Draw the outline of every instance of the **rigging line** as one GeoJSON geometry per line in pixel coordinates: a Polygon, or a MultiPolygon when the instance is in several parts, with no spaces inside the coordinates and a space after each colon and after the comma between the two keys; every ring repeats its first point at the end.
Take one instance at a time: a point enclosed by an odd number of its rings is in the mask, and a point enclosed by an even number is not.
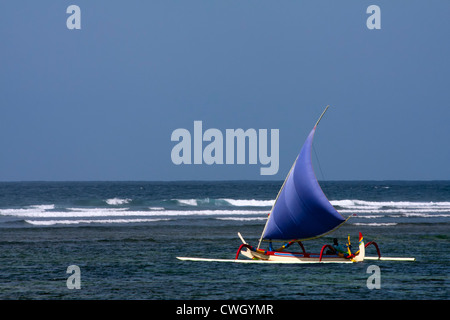
{"type": "Polygon", "coordinates": [[[320,162],[315,149],[314,145],[312,145],[313,149],[316,159],[316,160],[318,164],[318,166],[322,176],[322,179],[325,180],[325,178],[321,167],[320,162]]]}

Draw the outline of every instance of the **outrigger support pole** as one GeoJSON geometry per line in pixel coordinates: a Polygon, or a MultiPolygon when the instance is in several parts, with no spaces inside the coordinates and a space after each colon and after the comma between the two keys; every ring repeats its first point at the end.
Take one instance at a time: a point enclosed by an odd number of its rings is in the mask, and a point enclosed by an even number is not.
{"type": "Polygon", "coordinates": [[[375,246],[378,256],[379,260],[381,257],[381,255],[380,250],[376,242],[372,241],[368,242],[366,245],[365,243],[365,248],[366,248],[370,245],[371,245],[375,246]]]}

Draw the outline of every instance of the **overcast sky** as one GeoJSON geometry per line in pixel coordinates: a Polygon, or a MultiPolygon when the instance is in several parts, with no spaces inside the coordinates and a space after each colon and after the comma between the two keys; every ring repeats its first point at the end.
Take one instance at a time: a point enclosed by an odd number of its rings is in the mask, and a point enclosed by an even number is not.
{"type": "Polygon", "coordinates": [[[364,1],[237,0],[59,1],[24,1],[2,0],[0,4],[0,181],[47,180],[177,180],[284,179],[307,136],[326,105],[332,105],[318,128],[314,143],[319,162],[314,159],[318,178],[328,180],[409,180],[450,179],[450,0],[417,1],[382,0],[364,1]],[[279,129],[279,169],[277,174],[263,177],[260,173],[261,164],[174,165],[171,158],[172,148],[178,143],[171,141],[171,133],[179,127],[194,133],[194,120],[202,121],[203,129],[216,128],[225,135],[226,129],[279,129]],[[66,8],[74,3],[81,9],[81,29],[68,29],[66,8]],[[366,22],[371,15],[365,11],[372,3],[381,9],[381,29],[369,29],[366,22]]]}

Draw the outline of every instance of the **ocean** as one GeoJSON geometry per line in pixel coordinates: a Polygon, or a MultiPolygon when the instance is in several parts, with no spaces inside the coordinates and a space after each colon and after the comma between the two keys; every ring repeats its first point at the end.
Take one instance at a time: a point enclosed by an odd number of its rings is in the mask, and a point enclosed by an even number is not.
{"type": "MultiPolygon", "coordinates": [[[[354,215],[344,226],[321,238],[303,242],[308,251],[319,252],[323,244],[331,244],[334,237],[345,243],[349,234],[353,243],[357,243],[359,231],[366,241],[374,241],[379,245],[382,256],[415,257],[416,262],[368,261],[350,264],[277,265],[178,261],[177,256],[233,259],[241,242],[237,235],[239,231],[250,244],[256,245],[282,181],[229,181],[213,182],[188,181],[180,182],[0,182],[0,299],[35,299],[132,300],[139,299],[162,300],[329,300],[412,300],[449,300],[450,214],[450,181],[415,182],[411,181],[321,181],[321,186],[328,199],[344,217],[354,215]],[[373,266],[378,266],[378,288],[370,287],[373,266]],[[79,271],[74,273],[68,266],[77,266],[79,271]],[[70,288],[77,280],[80,288],[70,288]]],[[[365,255],[376,256],[376,248],[369,246],[365,255]]]]}

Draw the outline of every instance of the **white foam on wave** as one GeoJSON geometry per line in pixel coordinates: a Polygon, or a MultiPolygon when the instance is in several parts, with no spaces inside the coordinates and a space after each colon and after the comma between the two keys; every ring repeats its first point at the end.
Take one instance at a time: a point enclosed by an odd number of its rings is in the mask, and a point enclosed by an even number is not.
{"type": "Polygon", "coordinates": [[[43,210],[41,211],[47,210],[51,210],[55,209],[55,205],[53,204],[49,204],[51,205],[33,205],[29,206],[30,209],[35,210],[43,210]]]}
{"type": "Polygon", "coordinates": [[[119,211],[122,212],[128,210],[128,208],[68,208],[66,209],[75,212],[115,212],[119,211]]]}
{"type": "Polygon", "coordinates": [[[450,213],[448,214],[440,214],[413,212],[404,212],[404,213],[396,215],[389,215],[389,217],[397,218],[402,217],[414,217],[431,218],[435,218],[450,217],[450,213]]]}
{"type": "Polygon", "coordinates": [[[86,220],[25,220],[25,222],[33,225],[44,226],[48,226],[60,224],[64,225],[83,224],[99,223],[100,224],[124,223],[140,223],[147,222],[168,221],[172,219],[157,219],[108,219],[86,220]]]}
{"type": "Polygon", "coordinates": [[[251,199],[247,200],[243,199],[244,200],[236,199],[219,199],[225,201],[230,204],[234,206],[243,206],[262,207],[272,207],[275,201],[273,200],[261,200],[251,199]]]}
{"type": "Polygon", "coordinates": [[[0,209],[0,215],[17,216],[18,216],[31,213],[37,213],[35,214],[46,212],[46,210],[52,210],[56,209],[54,204],[49,204],[51,205],[33,205],[22,208],[14,208],[0,209]]]}
{"type": "MultiPolygon", "coordinates": [[[[372,201],[344,199],[345,200],[334,200],[330,201],[333,206],[340,208],[338,212],[347,213],[355,212],[370,213],[382,213],[397,212],[403,210],[412,210],[416,212],[450,212],[450,202],[422,202],[400,201],[372,201]]],[[[183,206],[198,206],[202,204],[210,204],[223,205],[223,203],[231,206],[242,207],[272,207],[275,201],[275,200],[240,199],[221,198],[216,200],[212,199],[173,199],[183,206]]]]}
{"type": "Polygon", "coordinates": [[[226,205],[242,207],[246,206],[253,207],[270,207],[274,204],[274,200],[267,200],[245,199],[231,199],[227,198],[213,199],[206,198],[204,199],[172,199],[177,201],[179,205],[184,206],[198,206],[203,204],[212,205],[226,205]]]}
{"type": "Polygon", "coordinates": [[[267,217],[220,217],[215,219],[222,220],[241,221],[263,221],[267,220],[267,217]]]}
{"type": "MultiPolygon", "coordinates": [[[[434,215],[443,217],[448,216],[444,213],[450,213],[450,208],[446,209],[416,209],[412,208],[410,209],[347,209],[337,210],[341,213],[356,213],[361,214],[365,213],[374,214],[383,214],[381,215],[389,214],[400,213],[404,215],[408,215],[421,214],[425,217],[426,216],[430,217],[437,213],[443,213],[445,214],[434,215]]],[[[360,215],[357,216],[361,217],[360,215]]]]}
{"type": "Polygon", "coordinates": [[[352,223],[352,225],[365,226],[394,226],[398,224],[396,223],[352,223]]]}
{"type": "Polygon", "coordinates": [[[361,209],[379,209],[384,207],[391,208],[405,209],[412,208],[435,209],[443,208],[446,209],[450,209],[450,202],[421,202],[399,201],[375,201],[353,200],[333,200],[329,202],[334,206],[338,206],[343,208],[354,209],[356,208],[361,209]]]}
{"type": "Polygon", "coordinates": [[[197,200],[198,199],[175,199],[179,204],[183,205],[192,206],[196,206],[198,205],[197,200]]]}
{"type": "Polygon", "coordinates": [[[115,198],[111,198],[104,201],[109,205],[121,205],[129,203],[133,199],[127,199],[115,198]]]}
{"type": "MultiPolygon", "coordinates": [[[[136,209],[116,206],[132,200],[126,199],[112,198],[110,202],[115,207],[82,207],[66,208],[61,210],[53,204],[32,205],[19,208],[10,208],[0,209],[0,216],[19,217],[32,224],[49,225],[56,221],[61,224],[73,224],[77,222],[82,223],[92,223],[102,221],[130,222],[159,221],[151,219],[163,219],[194,216],[206,216],[221,220],[248,221],[261,221],[267,219],[268,207],[273,205],[274,200],[238,199],[223,198],[219,199],[171,199],[181,204],[182,208],[174,209],[167,209],[158,206],[136,209]],[[201,210],[203,204],[207,204],[207,210],[201,210]],[[221,208],[226,210],[215,210],[221,208]]],[[[397,221],[385,224],[376,220],[380,218],[398,218],[402,219],[413,218],[423,219],[430,218],[446,219],[450,217],[450,202],[438,202],[378,201],[351,200],[345,199],[330,201],[334,206],[338,207],[338,211],[344,215],[356,214],[358,223],[375,226],[382,225],[394,225],[397,221]]]]}
{"type": "Polygon", "coordinates": [[[379,218],[384,216],[383,215],[379,216],[381,215],[358,215],[355,217],[359,218],[368,219],[375,219],[379,218]]]}
{"type": "Polygon", "coordinates": [[[353,200],[335,200],[330,203],[334,206],[339,207],[338,210],[341,214],[358,214],[358,218],[376,218],[376,215],[394,217],[420,217],[425,218],[444,217],[448,217],[450,213],[450,202],[421,202],[399,201],[381,201],[379,202],[375,201],[353,200]]]}
{"type": "Polygon", "coordinates": [[[56,211],[43,212],[41,211],[19,211],[15,210],[12,212],[8,210],[0,210],[0,215],[9,216],[13,216],[29,218],[70,218],[103,217],[109,217],[154,216],[164,217],[169,216],[189,216],[193,215],[204,216],[211,215],[209,216],[237,215],[267,214],[267,211],[237,210],[188,210],[184,211],[180,210],[163,210],[141,211],[126,211],[126,208],[119,208],[115,209],[105,208],[94,208],[90,209],[86,208],[72,208],[75,210],[66,212],[56,211]]]}

